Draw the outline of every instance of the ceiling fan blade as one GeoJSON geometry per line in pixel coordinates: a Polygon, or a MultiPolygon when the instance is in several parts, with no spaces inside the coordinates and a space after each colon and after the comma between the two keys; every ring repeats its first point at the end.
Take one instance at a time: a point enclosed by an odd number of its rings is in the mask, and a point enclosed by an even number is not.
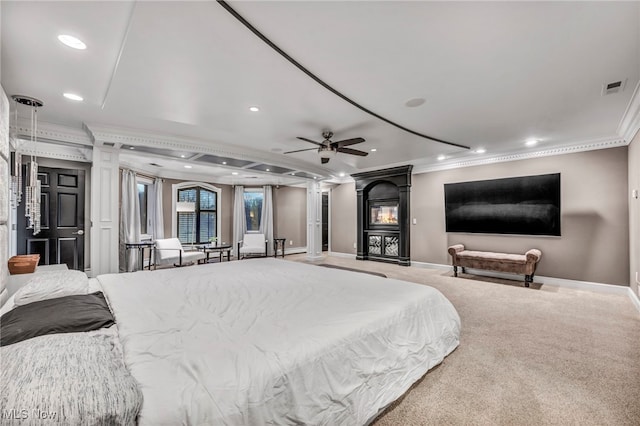
{"type": "Polygon", "coordinates": [[[324,146],[324,144],[317,142],[314,141],[303,137],[297,137],[297,139],[299,139],[319,146],[324,146]]]}
{"type": "Polygon", "coordinates": [[[365,142],[365,139],[358,137],[360,138],[355,138],[332,142],[331,145],[339,148],[351,145],[360,143],[365,142]]]}
{"type": "Polygon", "coordinates": [[[322,157],[321,160],[321,164],[325,164],[329,162],[330,158],[324,157],[322,157]]]}
{"type": "Polygon", "coordinates": [[[282,154],[287,154],[300,152],[313,150],[317,150],[317,148],[310,148],[306,149],[303,149],[291,151],[285,152],[282,154]]]}
{"type": "Polygon", "coordinates": [[[368,152],[366,152],[349,148],[343,148],[339,147],[338,146],[337,151],[340,152],[353,155],[362,156],[367,156],[368,154],[368,152]]]}

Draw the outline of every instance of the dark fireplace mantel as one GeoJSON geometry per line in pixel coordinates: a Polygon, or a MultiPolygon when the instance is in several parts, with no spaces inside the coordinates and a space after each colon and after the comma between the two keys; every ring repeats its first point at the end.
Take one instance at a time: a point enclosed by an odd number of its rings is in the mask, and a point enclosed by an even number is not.
{"type": "Polygon", "coordinates": [[[357,260],[372,260],[395,263],[405,266],[410,266],[410,225],[409,221],[411,176],[412,165],[360,173],[351,175],[356,180],[357,203],[357,260]]]}

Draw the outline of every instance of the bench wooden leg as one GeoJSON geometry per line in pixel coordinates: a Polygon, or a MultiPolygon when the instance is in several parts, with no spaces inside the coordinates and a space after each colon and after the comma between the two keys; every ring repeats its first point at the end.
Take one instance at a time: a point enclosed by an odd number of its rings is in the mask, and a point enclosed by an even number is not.
{"type": "Polygon", "coordinates": [[[533,274],[531,275],[525,275],[525,287],[530,287],[530,283],[533,283],[533,274]]]}
{"type": "Polygon", "coordinates": [[[458,275],[457,270],[457,266],[453,266],[454,273],[454,277],[457,277],[458,275]]]}
{"type": "Polygon", "coordinates": [[[462,271],[462,273],[465,273],[466,275],[466,268],[465,267],[461,267],[462,271]]]}

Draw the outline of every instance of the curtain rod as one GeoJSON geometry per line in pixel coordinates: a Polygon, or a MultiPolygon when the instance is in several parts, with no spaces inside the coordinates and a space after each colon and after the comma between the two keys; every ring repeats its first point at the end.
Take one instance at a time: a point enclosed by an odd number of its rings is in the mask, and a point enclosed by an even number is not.
{"type": "Polygon", "coordinates": [[[153,180],[158,178],[164,181],[164,178],[161,178],[157,176],[154,176],[139,172],[134,169],[129,168],[125,169],[126,168],[120,168],[121,172],[125,172],[123,171],[128,170],[135,172],[137,177],[138,176],[139,176],[153,180]]]}

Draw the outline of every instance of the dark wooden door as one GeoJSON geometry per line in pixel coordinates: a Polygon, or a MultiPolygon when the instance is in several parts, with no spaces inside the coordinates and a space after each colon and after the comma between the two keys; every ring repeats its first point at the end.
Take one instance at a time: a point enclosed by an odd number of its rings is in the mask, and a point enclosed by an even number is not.
{"type": "Polygon", "coordinates": [[[328,223],[329,207],[329,202],[328,198],[329,194],[326,192],[322,192],[322,251],[328,251],[328,243],[329,227],[328,223]]]}
{"type": "Polygon", "coordinates": [[[84,246],[85,170],[63,169],[39,167],[38,176],[42,186],[41,197],[41,232],[34,236],[32,229],[27,229],[27,221],[24,214],[25,210],[24,201],[18,206],[18,254],[40,254],[40,265],[55,264],[67,264],[69,269],[84,270],[84,246]]]}

